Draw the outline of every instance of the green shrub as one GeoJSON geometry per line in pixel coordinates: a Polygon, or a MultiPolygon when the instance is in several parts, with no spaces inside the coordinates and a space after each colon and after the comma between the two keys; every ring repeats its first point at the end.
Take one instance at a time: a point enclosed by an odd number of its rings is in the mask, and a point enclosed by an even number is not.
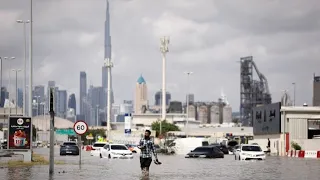
{"type": "Polygon", "coordinates": [[[292,141],[291,144],[292,148],[295,150],[301,150],[302,149],[300,145],[297,143],[292,141]]]}

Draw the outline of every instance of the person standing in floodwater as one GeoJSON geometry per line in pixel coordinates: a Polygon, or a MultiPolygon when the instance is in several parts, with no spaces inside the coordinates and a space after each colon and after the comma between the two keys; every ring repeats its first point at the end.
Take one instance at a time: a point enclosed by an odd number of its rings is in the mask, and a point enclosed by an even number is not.
{"type": "Polygon", "coordinates": [[[153,154],[156,160],[157,161],[158,161],[157,154],[156,155],[154,144],[150,137],[151,133],[151,131],[146,129],[144,138],[141,139],[139,144],[138,148],[141,149],[140,158],[140,165],[143,176],[149,176],[149,169],[152,162],[152,154],[153,154]]]}
{"type": "Polygon", "coordinates": [[[268,139],[268,145],[267,146],[269,152],[270,150],[270,148],[271,144],[269,138],[268,139]]]}

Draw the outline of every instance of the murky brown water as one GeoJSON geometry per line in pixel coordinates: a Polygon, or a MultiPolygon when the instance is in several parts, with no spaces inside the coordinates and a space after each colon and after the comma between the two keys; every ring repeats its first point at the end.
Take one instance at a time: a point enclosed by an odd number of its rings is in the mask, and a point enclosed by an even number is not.
{"type": "MultiPolygon", "coordinates": [[[[279,157],[268,157],[266,161],[251,161],[247,162],[243,161],[235,161],[233,155],[227,156],[223,159],[186,159],[182,156],[158,156],[163,164],[159,165],[152,164],[150,176],[150,180],[184,180],[188,179],[207,180],[217,179],[230,180],[308,180],[320,180],[320,159],[302,159],[279,157]]],[[[131,160],[115,160],[101,159],[97,157],[90,157],[88,152],[83,153],[83,163],[80,168],[78,164],[78,157],[59,157],[57,148],[56,153],[56,160],[62,160],[68,164],[62,165],[55,165],[55,172],[53,176],[49,178],[48,171],[48,166],[41,166],[21,168],[6,168],[0,169],[0,180],[43,180],[47,179],[58,180],[67,180],[71,179],[84,180],[108,179],[131,180],[135,180],[140,179],[139,161],[138,156],[131,160]]],[[[38,153],[48,155],[48,149],[37,149],[38,153]]]]}

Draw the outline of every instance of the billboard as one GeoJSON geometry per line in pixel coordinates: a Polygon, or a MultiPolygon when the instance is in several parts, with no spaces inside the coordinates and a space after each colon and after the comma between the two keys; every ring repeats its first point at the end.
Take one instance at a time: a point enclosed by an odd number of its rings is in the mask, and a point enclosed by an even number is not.
{"type": "Polygon", "coordinates": [[[131,114],[125,114],[125,120],[124,124],[125,134],[131,134],[131,127],[132,119],[131,114]]]}
{"type": "Polygon", "coordinates": [[[8,149],[22,150],[26,150],[31,149],[32,139],[32,125],[31,118],[29,117],[24,117],[20,116],[14,117],[10,116],[9,118],[8,135],[8,149]]]}
{"type": "Polygon", "coordinates": [[[269,104],[253,108],[252,113],[253,131],[254,135],[277,134],[281,133],[281,115],[280,111],[281,107],[281,103],[279,102],[277,103],[269,104]]]}

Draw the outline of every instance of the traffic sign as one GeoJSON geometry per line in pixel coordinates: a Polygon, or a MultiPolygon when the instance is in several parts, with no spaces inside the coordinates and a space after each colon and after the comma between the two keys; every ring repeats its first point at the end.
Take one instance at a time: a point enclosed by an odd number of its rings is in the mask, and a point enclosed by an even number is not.
{"type": "Polygon", "coordinates": [[[56,129],[55,133],[56,131],[56,134],[63,135],[76,135],[75,131],[72,129],[56,129]]]}
{"type": "Polygon", "coordinates": [[[77,121],[74,125],[74,129],[75,133],[79,134],[77,135],[82,135],[86,133],[88,130],[88,124],[87,126],[86,122],[82,121],[77,121]]]}
{"type": "Polygon", "coordinates": [[[92,133],[91,133],[85,137],[87,138],[85,139],[89,140],[93,140],[94,139],[92,133]]]}

